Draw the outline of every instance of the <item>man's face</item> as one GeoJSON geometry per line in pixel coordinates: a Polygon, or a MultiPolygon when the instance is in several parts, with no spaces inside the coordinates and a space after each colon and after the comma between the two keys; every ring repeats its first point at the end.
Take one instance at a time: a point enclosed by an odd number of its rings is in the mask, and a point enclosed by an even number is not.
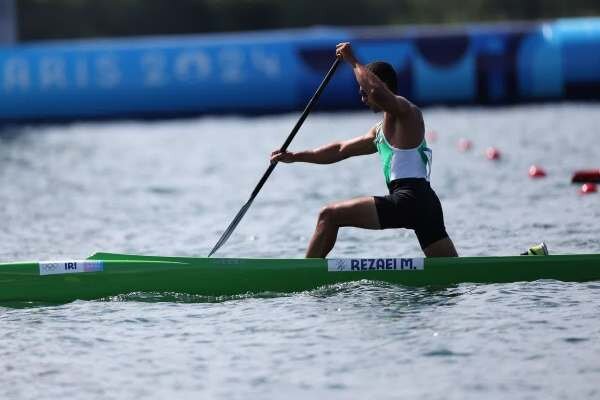
{"type": "Polygon", "coordinates": [[[374,112],[377,113],[381,111],[382,110],[369,100],[367,93],[362,88],[359,88],[359,92],[361,99],[362,102],[367,106],[374,112]]]}

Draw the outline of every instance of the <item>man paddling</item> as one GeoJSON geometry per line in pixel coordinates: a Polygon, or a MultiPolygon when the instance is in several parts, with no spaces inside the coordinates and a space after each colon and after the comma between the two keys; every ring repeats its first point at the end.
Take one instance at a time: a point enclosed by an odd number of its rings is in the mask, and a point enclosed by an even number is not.
{"type": "Polygon", "coordinates": [[[332,143],[313,150],[294,152],[276,150],[271,155],[271,160],[287,163],[304,162],[323,164],[334,163],[350,157],[378,153],[381,160],[386,181],[390,194],[386,196],[368,196],[329,204],[322,209],[318,217],[317,225],[306,253],[306,258],[325,258],[334,246],[340,226],[370,229],[406,228],[414,230],[424,253],[427,257],[458,256],[455,248],[445,229],[441,205],[429,182],[431,163],[431,150],[427,147],[424,137],[424,122],[420,109],[401,96],[396,95],[397,87],[396,73],[390,64],[383,62],[374,62],[365,66],[358,62],[349,43],[339,43],[336,48],[336,56],[346,61],[352,68],[360,89],[361,101],[375,112],[383,111],[383,119],[364,135],[345,141],[332,143]]]}

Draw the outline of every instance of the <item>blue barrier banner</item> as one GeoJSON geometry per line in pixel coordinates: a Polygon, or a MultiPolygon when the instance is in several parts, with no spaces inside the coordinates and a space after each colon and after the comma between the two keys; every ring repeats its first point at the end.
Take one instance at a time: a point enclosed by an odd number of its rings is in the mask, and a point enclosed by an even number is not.
{"type": "MultiPolygon", "coordinates": [[[[45,42],[0,47],[0,122],[97,118],[146,117],[230,113],[250,114],[280,112],[301,109],[315,89],[333,60],[336,43],[350,40],[362,62],[383,60],[392,64],[397,72],[400,94],[420,105],[437,104],[497,104],[554,99],[600,99],[600,17],[520,24],[470,25],[459,28],[375,28],[347,29],[327,28],[185,36],[45,42]]],[[[345,109],[362,107],[351,69],[344,65],[335,75],[317,106],[322,109],[345,109]]]]}

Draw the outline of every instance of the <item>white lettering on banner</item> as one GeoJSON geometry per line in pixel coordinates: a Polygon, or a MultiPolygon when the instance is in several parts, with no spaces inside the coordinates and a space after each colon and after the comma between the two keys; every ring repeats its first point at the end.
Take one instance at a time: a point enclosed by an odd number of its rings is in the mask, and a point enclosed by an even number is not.
{"type": "Polygon", "coordinates": [[[212,67],[210,59],[203,51],[195,51],[193,52],[185,52],[177,56],[175,63],[175,71],[176,77],[179,81],[190,82],[207,79],[211,73],[212,67]],[[195,72],[195,74],[191,73],[192,68],[195,72]]]}
{"type": "Polygon", "coordinates": [[[243,68],[244,60],[244,55],[242,51],[238,49],[223,49],[218,53],[218,57],[221,75],[222,83],[237,83],[244,80],[243,68]]]}
{"type": "Polygon", "coordinates": [[[90,272],[103,272],[104,261],[98,260],[82,260],[80,261],[61,261],[39,262],[39,271],[40,275],[49,275],[66,274],[90,272]]]}
{"type": "Polygon", "coordinates": [[[119,85],[121,78],[121,71],[119,70],[118,61],[114,56],[109,55],[105,55],[99,57],[96,61],[96,66],[98,70],[98,85],[103,88],[108,89],[112,89],[119,85]]]}
{"type": "MultiPolygon", "coordinates": [[[[133,77],[137,81],[132,83],[148,88],[165,87],[174,81],[190,83],[205,82],[213,79],[222,84],[237,84],[245,82],[251,77],[250,71],[267,79],[279,79],[284,73],[280,55],[261,47],[225,47],[214,51],[194,50],[184,50],[173,53],[159,50],[149,50],[139,55],[133,62],[137,62],[141,72],[140,76],[133,77]]],[[[25,93],[35,90],[50,92],[54,90],[99,88],[108,90],[119,88],[123,83],[124,72],[121,68],[122,61],[118,55],[109,52],[99,53],[75,52],[59,56],[46,55],[38,58],[10,57],[0,64],[0,90],[9,93],[25,93]]]]}
{"type": "Polygon", "coordinates": [[[271,55],[266,54],[263,49],[253,49],[250,54],[250,57],[255,68],[259,71],[263,73],[270,78],[278,78],[281,74],[281,64],[280,60],[277,56],[271,55]]]}
{"type": "Polygon", "coordinates": [[[166,69],[167,63],[165,55],[159,52],[143,53],[141,60],[141,65],[143,73],[143,83],[145,87],[163,87],[167,82],[167,78],[166,69]]]}
{"type": "Polygon", "coordinates": [[[67,80],[65,68],[65,63],[64,59],[56,57],[42,57],[39,64],[40,84],[40,89],[45,90],[54,88],[63,89],[67,87],[67,80]]]}
{"type": "Polygon", "coordinates": [[[370,258],[368,259],[364,258],[362,259],[328,259],[327,262],[329,272],[345,272],[350,271],[354,272],[377,271],[399,271],[420,270],[424,269],[424,258],[370,258]]]}
{"type": "Polygon", "coordinates": [[[28,62],[22,58],[10,58],[4,63],[3,80],[3,86],[5,91],[8,92],[18,89],[22,91],[28,91],[30,87],[30,68],[28,62]]]}

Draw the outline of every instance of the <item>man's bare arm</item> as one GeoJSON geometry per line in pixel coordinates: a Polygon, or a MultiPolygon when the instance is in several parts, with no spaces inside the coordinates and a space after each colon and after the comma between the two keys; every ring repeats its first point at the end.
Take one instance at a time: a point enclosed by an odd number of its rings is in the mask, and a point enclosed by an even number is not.
{"type": "Polygon", "coordinates": [[[391,114],[401,116],[411,111],[411,103],[403,97],[395,95],[380,79],[363,65],[358,63],[353,66],[353,70],[358,83],[372,101],[383,110],[391,114]]]}
{"type": "Polygon", "coordinates": [[[336,50],[337,56],[342,58],[350,64],[353,70],[356,79],[361,88],[369,99],[383,110],[389,113],[400,116],[410,112],[412,106],[410,102],[404,98],[393,93],[375,74],[368,70],[365,66],[361,64],[355,56],[350,44],[346,42],[337,45],[336,50]]]}
{"type": "Polygon", "coordinates": [[[278,161],[287,163],[298,162],[303,162],[321,164],[331,164],[345,159],[350,157],[371,154],[375,153],[377,150],[373,142],[375,138],[375,128],[372,128],[367,134],[345,141],[335,142],[312,150],[297,152],[281,152],[278,150],[274,151],[271,156],[271,161],[278,161]]]}

